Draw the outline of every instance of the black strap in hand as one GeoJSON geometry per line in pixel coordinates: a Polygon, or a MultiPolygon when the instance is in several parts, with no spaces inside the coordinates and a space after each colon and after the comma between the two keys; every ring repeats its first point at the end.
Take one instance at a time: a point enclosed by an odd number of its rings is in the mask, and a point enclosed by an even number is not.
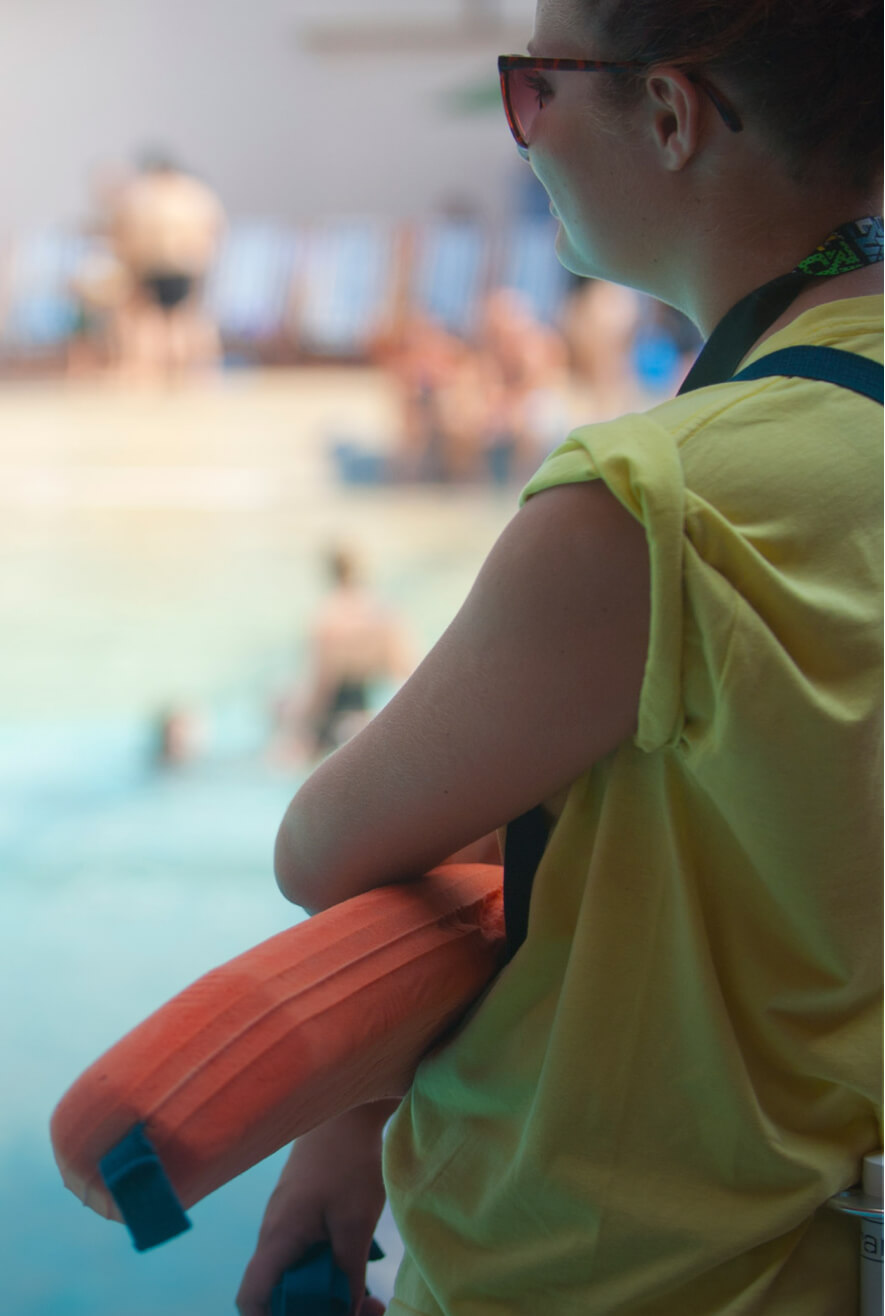
{"type": "Polygon", "coordinates": [[[525,939],[527,932],[529,908],[534,877],[546,846],[549,833],[547,815],[540,805],[525,813],[508,825],[506,831],[503,890],[505,923],[507,937],[506,958],[510,959],[525,939]]]}

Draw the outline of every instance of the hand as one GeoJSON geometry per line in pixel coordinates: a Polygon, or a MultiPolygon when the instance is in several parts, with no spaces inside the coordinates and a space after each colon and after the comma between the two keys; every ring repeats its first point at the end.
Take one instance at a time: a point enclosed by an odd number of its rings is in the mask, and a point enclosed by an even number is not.
{"type": "Polygon", "coordinates": [[[346,1273],[353,1297],[352,1316],[383,1316],[385,1309],[381,1302],[365,1295],[365,1277],[371,1239],[385,1201],[381,1167],[381,1136],[384,1125],[398,1103],[380,1102],[347,1112],[297,1140],[266,1208],[256,1248],[247,1267],[236,1300],[240,1316],[267,1316],[272,1290],[286,1270],[295,1264],[312,1244],[329,1240],[337,1265],[346,1273]]]}

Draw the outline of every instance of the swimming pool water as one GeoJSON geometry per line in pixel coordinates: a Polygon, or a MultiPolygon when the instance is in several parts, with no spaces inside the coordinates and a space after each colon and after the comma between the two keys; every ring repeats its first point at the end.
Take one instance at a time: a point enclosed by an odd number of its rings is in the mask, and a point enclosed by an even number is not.
{"type": "MultiPolygon", "coordinates": [[[[271,766],[265,751],[272,697],[297,671],[305,627],[323,587],[320,566],[328,545],[342,540],[365,551],[374,584],[410,621],[420,652],[442,632],[516,502],[513,491],[339,489],[325,448],[333,424],[378,434],[391,411],[378,378],[357,372],[303,372],[263,378],[245,374],[207,387],[154,396],[55,386],[0,389],[0,987],[0,1313],[12,1316],[210,1316],[233,1311],[233,1300],[283,1154],[256,1167],[192,1209],[193,1230],[151,1253],[136,1255],[123,1228],[97,1218],[64,1189],[51,1155],[47,1127],[52,1107],[77,1074],[129,1028],[201,973],[292,923],[300,913],[277,893],[270,868],[275,828],[300,777],[271,766]],[[155,756],[157,710],[184,702],[207,720],[207,752],[186,767],[160,771],[155,756]]],[[[383,1296],[389,1289],[399,1246],[388,1220],[378,1234],[391,1258],[372,1267],[369,1283],[383,1296]]]]}
{"type": "MultiPolygon", "coordinates": [[[[229,1311],[266,1202],[285,1154],[275,1155],[191,1210],[192,1231],[148,1254],[136,1255],[124,1230],[87,1211],[64,1189],[51,1155],[47,1127],[53,1105],[76,1075],[127,1030],[195,977],[304,916],[278,894],[271,876],[271,849],[277,823],[299,778],[268,768],[260,756],[243,749],[179,769],[158,771],[152,759],[150,734],[136,724],[107,724],[0,731],[0,870],[4,875],[0,958],[7,1006],[0,1014],[0,1046],[6,1077],[0,1096],[0,1211],[4,1288],[0,1309],[21,1316],[200,1316],[229,1311]]],[[[390,1260],[373,1267],[375,1292],[386,1294],[398,1252],[395,1232],[387,1220],[380,1232],[390,1260]]]]}

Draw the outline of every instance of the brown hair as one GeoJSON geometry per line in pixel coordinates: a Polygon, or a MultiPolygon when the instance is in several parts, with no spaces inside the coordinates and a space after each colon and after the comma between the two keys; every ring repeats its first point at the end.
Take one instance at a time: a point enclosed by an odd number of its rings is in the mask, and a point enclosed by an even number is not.
{"type": "Polygon", "coordinates": [[[759,122],[769,132],[773,145],[782,149],[797,181],[807,180],[822,162],[857,189],[874,185],[882,168],[882,85],[881,62],[882,0],[592,0],[594,29],[604,43],[606,57],[677,66],[688,72],[704,70],[715,83],[715,74],[723,74],[742,118],[759,122]]]}

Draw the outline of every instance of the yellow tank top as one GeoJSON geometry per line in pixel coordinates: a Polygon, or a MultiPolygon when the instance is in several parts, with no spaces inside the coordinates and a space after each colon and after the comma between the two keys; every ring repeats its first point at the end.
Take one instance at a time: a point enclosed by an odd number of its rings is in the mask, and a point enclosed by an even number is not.
{"type": "MultiPolygon", "coordinates": [[[[646,529],[651,562],[651,636],[636,736],[572,785],[535,878],[527,939],[451,1043],[423,1064],[387,1135],[384,1174],[406,1251],[389,1316],[844,1316],[854,1310],[858,1244],[854,1226],[822,1205],[858,1177],[862,1156],[879,1145],[880,1018],[882,409],[867,399],[823,383],[771,378],[699,390],[640,414],[575,431],[530,481],[523,498],[555,485],[601,478],[646,529]]],[[[824,344],[882,359],[882,298],[869,296],[813,308],[766,342],[745,362],[791,344],[824,344]]]]}

